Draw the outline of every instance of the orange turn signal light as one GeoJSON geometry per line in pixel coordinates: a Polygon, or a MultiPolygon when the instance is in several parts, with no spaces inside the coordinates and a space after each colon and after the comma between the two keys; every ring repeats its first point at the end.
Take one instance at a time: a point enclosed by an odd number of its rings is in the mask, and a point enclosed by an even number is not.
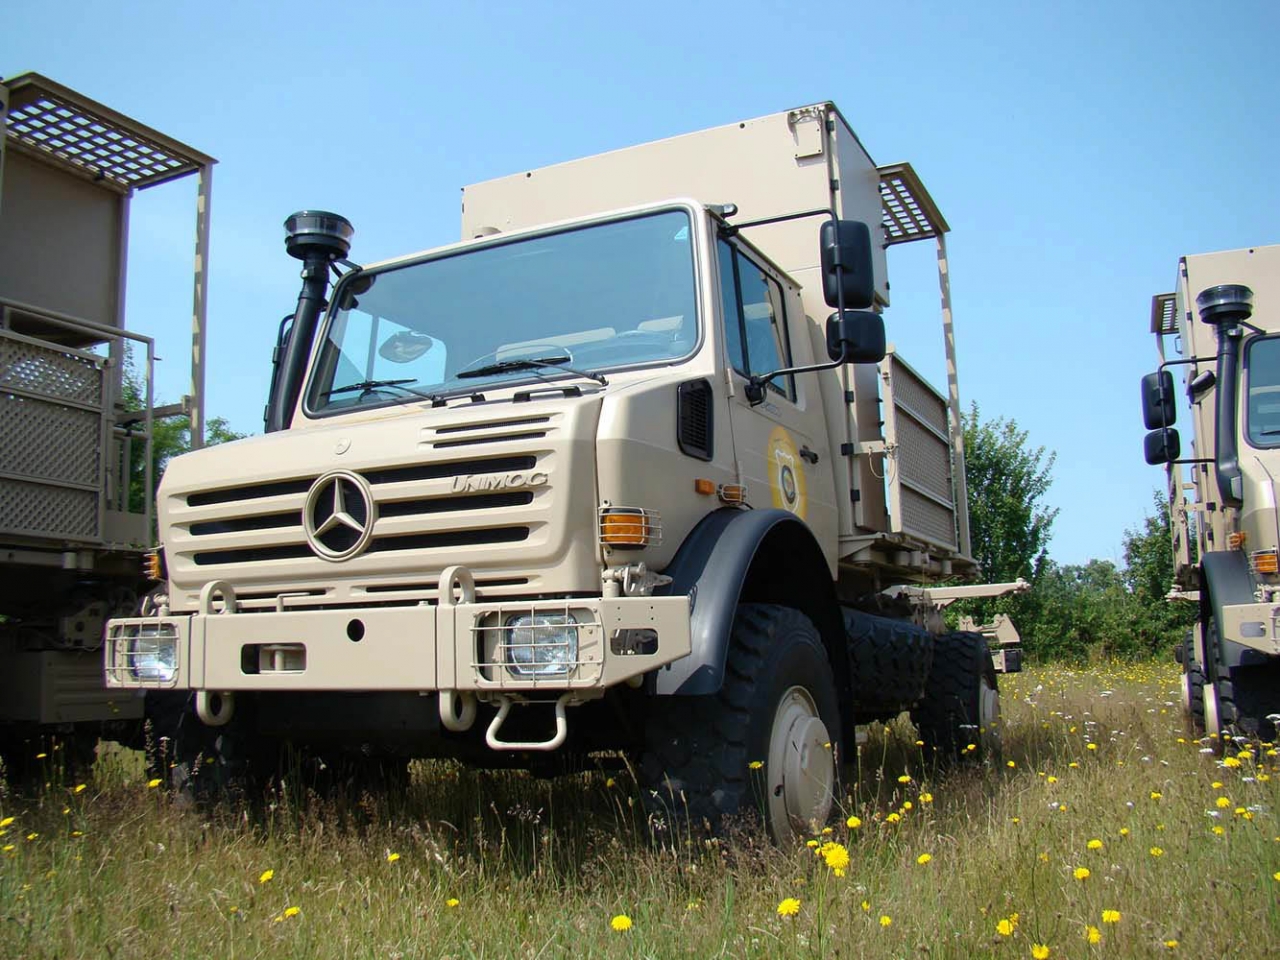
{"type": "Polygon", "coordinates": [[[1243,532],[1236,532],[1228,535],[1227,539],[1228,545],[1230,549],[1239,549],[1243,547],[1246,541],[1246,534],[1243,532]]]}
{"type": "Polygon", "coordinates": [[[694,479],[694,486],[695,492],[701,495],[711,495],[716,493],[716,485],[713,480],[702,478],[694,479]]]}
{"type": "Polygon", "coordinates": [[[1255,552],[1250,557],[1250,564],[1256,574],[1274,574],[1280,571],[1280,564],[1277,557],[1277,551],[1273,549],[1255,552]]]}
{"type": "Polygon", "coordinates": [[[623,547],[643,547],[656,542],[659,527],[657,515],[649,511],[625,508],[618,508],[600,515],[600,540],[604,545],[623,547]]]}
{"type": "Polygon", "coordinates": [[[164,581],[167,577],[162,551],[156,548],[143,554],[143,576],[150,581],[164,581]]]}
{"type": "Polygon", "coordinates": [[[719,498],[723,503],[735,505],[745,503],[747,498],[745,485],[739,484],[721,484],[718,489],[718,494],[719,498]]]}

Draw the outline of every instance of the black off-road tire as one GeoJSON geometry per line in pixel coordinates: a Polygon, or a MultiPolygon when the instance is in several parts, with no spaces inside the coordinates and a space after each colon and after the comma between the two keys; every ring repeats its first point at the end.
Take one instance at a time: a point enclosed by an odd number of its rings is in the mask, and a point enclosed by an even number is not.
{"type": "Polygon", "coordinates": [[[935,646],[934,637],[923,628],[905,620],[895,620],[845,608],[843,612],[851,674],[851,702],[860,722],[873,719],[890,720],[921,699],[931,669],[935,646]]]}
{"type": "Polygon", "coordinates": [[[923,698],[912,712],[912,718],[925,745],[925,757],[944,764],[960,761],[1000,762],[1001,754],[997,677],[986,640],[980,633],[954,632],[936,637],[934,658],[923,698]],[[984,697],[988,705],[984,717],[984,697]],[[994,711],[989,707],[994,699],[994,711]]]}
{"type": "Polygon", "coordinates": [[[1203,666],[1195,660],[1194,634],[1192,630],[1188,630],[1181,645],[1179,660],[1183,668],[1186,698],[1185,707],[1189,723],[1196,736],[1203,736],[1205,732],[1204,690],[1207,680],[1203,666]]]}
{"type": "Polygon", "coordinates": [[[824,742],[816,746],[830,758],[814,757],[815,762],[830,762],[831,792],[836,793],[840,750],[840,717],[837,695],[827,654],[818,633],[806,615],[794,609],[776,605],[741,604],[734,621],[723,686],[715,695],[655,699],[645,727],[645,745],[638,771],[655,828],[687,825],[690,831],[720,833],[732,822],[755,815],[763,820],[774,840],[788,842],[800,826],[770,813],[770,795],[783,796],[782,770],[770,770],[769,749],[780,706],[799,687],[810,700],[826,732],[824,742]]]}

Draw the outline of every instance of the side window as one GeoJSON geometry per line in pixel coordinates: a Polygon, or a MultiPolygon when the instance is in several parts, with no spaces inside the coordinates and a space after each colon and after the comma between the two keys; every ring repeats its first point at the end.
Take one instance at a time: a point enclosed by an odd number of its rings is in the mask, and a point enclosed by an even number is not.
{"type": "MultiPolygon", "coordinates": [[[[734,368],[745,375],[765,373],[791,365],[791,357],[786,329],[782,292],[778,284],[759,267],[725,241],[720,241],[720,266],[723,310],[729,356],[734,368]]],[[[794,378],[789,376],[770,381],[768,386],[774,393],[795,400],[794,378]]]]}

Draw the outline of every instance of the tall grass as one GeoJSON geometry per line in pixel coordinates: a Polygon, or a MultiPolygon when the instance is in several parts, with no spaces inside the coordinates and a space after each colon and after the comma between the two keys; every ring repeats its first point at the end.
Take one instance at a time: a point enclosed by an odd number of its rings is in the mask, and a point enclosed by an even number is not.
{"type": "Polygon", "coordinates": [[[408,793],[387,796],[355,791],[332,799],[280,790],[262,807],[192,807],[148,784],[138,755],[103,750],[90,782],[52,785],[34,799],[3,798],[0,864],[0,955],[20,957],[442,957],[665,956],[1027,957],[1047,946],[1052,957],[1120,956],[1255,957],[1276,953],[1280,925],[1280,832],[1274,747],[1232,748],[1226,765],[1182,728],[1176,674],[1164,665],[1032,670],[1002,683],[1006,765],[931,774],[906,723],[876,729],[852,757],[840,821],[809,844],[774,849],[746,822],[735,836],[709,841],[681,830],[678,817],[647,819],[632,778],[603,772],[543,782],[518,774],[473,772],[448,763],[418,764],[408,793]],[[794,915],[780,916],[779,904],[798,900],[794,915]],[[631,928],[615,931],[611,919],[626,916],[631,928]]]}

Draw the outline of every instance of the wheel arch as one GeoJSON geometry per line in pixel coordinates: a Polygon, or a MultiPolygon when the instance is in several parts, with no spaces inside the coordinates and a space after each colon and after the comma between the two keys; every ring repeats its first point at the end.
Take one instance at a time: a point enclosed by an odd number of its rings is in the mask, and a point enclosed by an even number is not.
{"type": "Polygon", "coordinates": [[[722,685],[732,625],[739,602],[772,603],[801,610],[812,621],[826,647],[841,704],[848,701],[848,659],[842,655],[843,627],[833,582],[824,555],[807,526],[794,515],[779,509],[746,510],[722,509],[707,515],[689,535],[664,573],[673,578],[664,593],[691,596],[692,654],[658,672],[653,692],[662,695],[698,695],[718,693],[722,685]]]}
{"type": "Polygon", "coordinates": [[[1219,666],[1236,667],[1253,659],[1249,648],[1224,638],[1222,612],[1224,607],[1251,603],[1255,601],[1253,580],[1244,554],[1239,551],[1212,551],[1204,554],[1201,563],[1202,584],[1200,605],[1201,613],[1201,647],[1205,655],[1202,665],[1209,677],[1218,677],[1219,666]],[[1203,627],[1210,616],[1214,620],[1218,649],[1211,651],[1206,648],[1203,627]]]}

